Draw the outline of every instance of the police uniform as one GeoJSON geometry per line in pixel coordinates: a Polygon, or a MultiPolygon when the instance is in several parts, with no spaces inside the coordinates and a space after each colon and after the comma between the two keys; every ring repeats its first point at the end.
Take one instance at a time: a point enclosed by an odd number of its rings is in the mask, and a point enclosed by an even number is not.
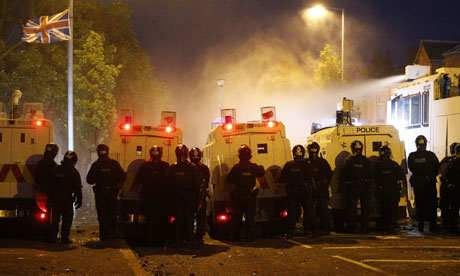
{"type": "Polygon", "coordinates": [[[314,158],[308,157],[307,162],[309,163],[311,175],[313,179],[314,183],[314,199],[316,210],[316,212],[319,216],[321,229],[324,234],[328,234],[330,231],[328,202],[329,204],[329,187],[332,176],[332,171],[330,166],[327,161],[321,157],[314,158]]]}
{"type": "Polygon", "coordinates": [[[198,196],[199,189],[201,182],[200,175],[195,165],[185,160],[179,161],[170,166],[167,172],[167,179],[174,196],[174,226],[175,240],[177,245],[180,246],[185,236],[186,246],[194,243],[193,231],[194,213],[196,209],[196,200],[198,196]]]}
{"type": "Polygon", "coordinates": [[[50,144],[45,147],[45,151],[44,156],[37,164],[35,170],[35,174],[34,179],[36,184],[36,188],[38,192],[47,194],[49,189],[50,184],[53,178],[53,170],[57,167],[57,163],[54,160],[58,150],[57,146],[53,144],[50,144]]]}
{"type": "MultiPolygon", "coordinates": [[[[439,163],[438,159],[434,153],[423,148],[417,148],[417,151],[410,153],[408,159],[408,165],[409,169],[412,173],[410,180],[411,185],[414,189],[416,209],[416,216],[419,223],[419,230],[423,232],[424,225],[424,221],[430,221],[430,231],[436,231],[436,217],[437,201],[436,178],[439,168],[439,163]]],[[[426,146],[426,138],[424,142],[426,146]]]]}
{"type": "Polygon", "coordinates": [[[355,233],[357,230],[357,204],[359,199],[361,210],[361,231],[364,233],[368,232],[369,220],[370,213],[369,206],[370,196],[369,185],[369,181],[371,178],[371,164],[367,157],[360,154],[356,154],[349,156],[345,162],[341,175],[341,179],[344,185],[344,195],[348,218],[347,227],[350,233],[355,233]]]}
{"type": "Polygon", "coordinates": [[[118,184],[122,184],[126,178],[126,174],[123,170],[118,162],[108,157],[108,146],[107,151],[101,155],[98,149],[99,159],[93,163],[87,175],[87,183],[93,185],[93,190],[95,194],[96,207],[99,225],[99,235],[101,240],[109,240],[115,238],[117,218],[117,204],[118,184]]]}
{"type": "Polygon", "coordinates": [[[244,145],[238,150],[240,162],[235,164],[226,178],[227,183],[233,184],[235,188],[233,189],[231,196],[234,204],[233,229],[232,236],[237,240],[241,239],[242,219],[244,213],[247,229],[247,239],[250,241],[255,238],[255,216],[256,202],[258,190],[256,188],[256,178],[264,175],[265,171],[263,167],[249,161],[251,158],[251,150],[248,146],[244,145]]]}
{"type": "Polygon", "coordinates": [[[166,174],[169,164],[161,160],[155,161],[151,159],[141,165],[136,176],[136,181],[141,184],[141,193],[143,200],[143,207],[147,215],[147,224],[148,222],[147,236],[150,242],[157,242],[164,243],[166,238],[167,230],[166,224],[168,223],[167,197],[166,180],[166,174]]]}
{"type": "Polygon", "coordinates": [[[445,172],[446,182],[450,185],[449,189],[450,197],[449,208],[450,206],[449,213],[449,225],[451,233],[456,233],[458,229],[457,230],[457,226],[459,218],[460,202],[460,144],[456,146],[456,157],[451,160],[448,165],[445,172]]]}
{"type": "Polygon", "coordinates": [[[458,143],[452,143],[450,146],[450,155],[443,158],[440,163],[440,167],[439,171],[441,183],[440,190],[440,198],[439,207],[441,210],[441,214],[443,226],[444,231],[454,232],[457,226],[458,220],[458,209],[455,213],[456,203],[460,200],[458,197],[458,191],[456,191],[456,185],[447,179],[446,175],[446,171],[449,166],[450,168],[450,162],[456,158],[455,152],[455,148],[458,143]]]}
{"type": "Polygon", "coordinates": [[[76,161],[71,160],[74,152],[68,151],[65,155],[61,165],[57,166],[54,171],[52,185],[49,190],[48,200],[52,205],[53,238],[56,238],[59,231],[59,223],[62,216],[61,237],[61,243],[71,243],[69,236],[74,213],[73,208],[74,201],[76,204],[76,209],[80,208],[82,204],[82,190],[80,174],[79,173],[74,166],[76,161]]]}
{"type": "MultiPolygon", "coordinates": [[[[301,160],[290,161],[285,164],[281,172],[281,176],[280,181],[286,183],[286,189],[288,205],[288,237],[290,238],[294,237],[297,218],[298,205],[300,204],[303,209],[304,219],[306,223],[309,222],[314,236],[316,233],[316,221],[313,198],[313,184],[309,169],[309,165],[305,159],[299,159],[301,160]]],[[[304,228],[308,225],[304,224],[304,228]]]]}
{"type": "Polygon", "coordinates": [[[400,198],[400,182],[406,178],[403,170],[395,161],[391,160],[389,156],[383,156],[381,155],[375,164],[374,169],[374,179],[377,186],[377,197],[380,209],[380,218],[385,231],[392,233],[394,232],[398,214],[398,205],[400,198]]]}
{"type": "Polygon", "coordinates": [[[207,203],[206,199],[207,195],[207,190],[209,186],[210,173],[209,168],[204,164],[199,161],[196,165],[198,170],[199,170],[202,181],[200,187],[199,195],[198,200],[198,205],[196,213],[196,220],[197,226],[196,233],[197,239],[200,243],[203,241],[203,237],[205,233],[206,221],[206,215],[207,203]]]}

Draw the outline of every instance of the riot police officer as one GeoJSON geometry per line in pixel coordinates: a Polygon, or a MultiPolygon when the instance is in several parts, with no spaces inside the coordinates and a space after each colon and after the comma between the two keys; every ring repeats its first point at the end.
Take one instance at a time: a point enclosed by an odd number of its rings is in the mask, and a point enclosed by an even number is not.
{"type": "Polygon", "coordinates": [[[206,222],[206,214],[207,204],[206,200],[207,194],[207,190],[209,186],[210,173],[209,169],[206,165],[201,162],[202,152],[198,147],[194,147],[190,150],[189,155],[190,161],[196,166],[200,173],[202,181],[200,185],[196,211],[196,238],[198,243],[202,244],[205,232],[206,222]]]}
{"type": "Polygon", "coordinates": [[[395,161],[391,160],[391,149],[387,146],[382,146],[379,151],[379,157],[374,167],[374,177],[377,188],[377,196],[379,204],[381,222],[382,222],[384,228],[384,232],[388,232],[391,234],[395,232],[395,228],[398,212],[398,205],[400,198],[401,187],[400,182],[405,180],[405,175],[403,170],[395,161]]]}
{"type": "Polygon", "coordinates": [[[448,182],[446,176],[446,170],[449,165],[450,161],[454,160],[456,156],[455,149],[458,143],[455,142],[450,145],[450,155],[443,158],[440,163],[440,167],[439,171],[441,183],[440,190],[440,199],[439,206],[441,210],[441,215],[443,227],[443,232],[454,232],[457,226],[458,218],[456,220],[454,216],[458,216],[458,209],[455,215],[455,202],[459,200],[456,199],[456,194],[454,190],[455,187],[453,183],[448,182]],[[457,221],[454,226],[454,221],[457,221]]]}
{"type": "Polygon", "coordinates": [[[316,234],[316,218],[314,209],[313,194],[314,189],[313,184],[313,176],[309,170],[309,165],[304,158],[305,152],[305,148],[301,145],[295,145],[292,150],[294,161],[290,161],[285,164],[281,172],[281,177],[280,181],[286,183],[286,189],[288,204],[288,227],[287,238],[293,238],[295,231],[297,217],[298,205],[302,206],[304,217],[304,228],[309,223],[314,237],[316,234]]]}
{"type": "Polygon", "coordinates": [[[77,154],[73,151],[67,151],[60,165],[55,168],[53,175],[53,183],[49,190],[49,201],[52,205],[53,229],[53,238],[56,238],[59,231],[59,223],[62,216],[61,237],[61,244],[68,244],[72,242],[69,238],[70,231],[74,213],[73,208],[75,202],[75,208],[78,209],[82,206],[82,191],[81,180],[79,172],[76,170],[75,165],[78,159],[77,154]]]}
{"type": "Polygon", "coordinates": [[[118,185],[123,183],[126,178],[126,174],[116,160],[109,158],[109,147],[105,144],[99,144],[97,147],[97,151],[98,159],[91,166],[86,179],[88,184],[94,185],[93,190],[95,195],[96,207],[99,225],[99,235],[101,241],[114,239],[115,237],[117,217],[117,196],[119,188],[118,185]]]}
{"type": "Polygon", "coordinates": [[[180,144],[175,148],[175,153],[177,158],[177,162],[170,166],[167,172],[167,178],[172,190],[172,193],[174,197],[174,215],[175,219],[174,224],[174,230],[176,246],[180,247],[184,241],[186,247],[195,245],[195,242],[193,232],[194,213],[196,209],[196,200],[198,196],[199,189],[202,182],[199,172],[194,164],[188,162],[188,149],[184,144],[180,144]]]}
{"type": "Polygon", "coordinates": [[[251,162],[252,154],[250,147],[246,145],[242,145],[238,151],[239,162],[233,166],[226,178],[227,183],[233,184],[234,188],[230,194],[234,204],[234,211],[232,235],[235,240],[241,240],[242,219],[244,213],[247,229],[247,240],[250,241],[254,240],[255,236],[255,216],[256,202],[258,190],[256,187],[256,178],[264,176],[265,171],[263,167],[251,162]]]}
{"type": "Polygon", "coordinates": [[[363,145],[361,141],[356,140],[351,143],[352,156],[351,154],[345,162],[341,175],[341,180],[344,185],[344,194],[348,217],[348,221],[347,226],[350,233],[357,233],[357,204],[359,199],[361,207],[361,232],[367,234],[368,230],[370,213],[369,206],[370,197],[369,182],[372,176],[370,161],[362,154],[363,150],[363,145]]]}
{"type": "Polygon", "coordinates": [[[460,142],[455,147],[455,152],[456,156],[448,165],[445,171],[446,182],[450,184],[449,191],[451,194],[449,205],[450,209],[450,214],[449,218],[450,230],[451,233],[457,233],[457,226],[459,218],[460,202],[460,142]]]}
{"type": "Polygon", "coordinates": [[[141,193],[143,200],[143,207],[146,212],[147,216],[148,229],[147,230],[147,237],[151,245],[154,241],[163,245],[166,239],[167,230],[166,228],[168,215],[166,206],[167,204],[166,174],[169,164],[161,160],[163,152],[163,148],[155,145],[149,150],[150,159],[141,165],[136,176],[136,180],[141,184],[141,193]]]}
{"type": "Polygon", "coordinates": [[[329,187],[332,176],[332,171],[330,166],[327,161],[323,158],[319,156],[320,146],[316,142],[312,142],[307,146],[308,156],[307,162],[308,162],[314,183],[314,198],[316,213],[319,214],[321,230],[323,234],[328,235],[330,234],[329,215],[328,203],[329,201],[329,187]]]}
{"type": "Polygon", "coordinates": [[[422,135],[417,136],[415,141],[417,149],[416,151],[409,154],[408,161],[408,166],[413,175],[410,178],[410,182],[414,189],[416,209],[416,216],[419,223],[418,227],[419,231],[423,231],[425,221],[430,221],[430,232],[435,232],[437,229],[436,221],[437,215],[436,213],[437,205],[436,177],[439,169],[439,163],[438,159],[434,153],[426,150],[427,142],[426,138],[422,135]]]}
{"type": "Polygon", "coordinates": [[[57,163],[54,160],[60,148],[55,144],[47,144],[45,147],[44,157],[37,164],[35,171],[35,178],[36,188],[38,192],[46,194],[48,193],[49,186],[52,179],[53,174],[53,170],[57,167],[57,163]]]}

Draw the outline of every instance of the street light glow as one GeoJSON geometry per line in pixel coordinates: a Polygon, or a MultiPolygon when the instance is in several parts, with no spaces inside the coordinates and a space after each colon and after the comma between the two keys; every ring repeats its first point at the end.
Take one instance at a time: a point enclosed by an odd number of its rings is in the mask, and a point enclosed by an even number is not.
{"type": "Polygon", "coordinates": [[[325,12],[326,14],[326,9],[325,7],[321,5],[318,5],[313,7],[309,9],[308,10],[308,16],[312,18],[318,18],[324,16],[325,12]]]}

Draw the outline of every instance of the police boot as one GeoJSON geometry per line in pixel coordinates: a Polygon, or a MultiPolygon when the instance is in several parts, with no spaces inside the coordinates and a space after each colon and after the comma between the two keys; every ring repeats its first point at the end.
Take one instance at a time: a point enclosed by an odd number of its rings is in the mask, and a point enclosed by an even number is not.
{"type": "Polygon", "coordinates": [[[61,237],[60,243],[63,244],[70,244],[72,243],[72,239],[71,241],[68,237],[61,237]]]}
{"type": "Polygon", "coordinates": [[[424,223],[425,222],[421,221],[418,223],[418,230],[419,232],[423,232],[424,230],[424,223]]]}
{"type": "Polygon", "coordinates": [[[439,229],[438,228],[436,221],[431,221],[429,227],[429,231],[432,233],[437,233],[439,229]]]}

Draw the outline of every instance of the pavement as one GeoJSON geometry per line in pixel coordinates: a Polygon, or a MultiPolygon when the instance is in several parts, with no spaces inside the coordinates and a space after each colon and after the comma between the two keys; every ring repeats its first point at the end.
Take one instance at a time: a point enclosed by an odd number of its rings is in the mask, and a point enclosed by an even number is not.
{"type": "Polygon", "coordinates": [[[292,241],[283,237],[261,238],[253,242],[234,242],[213,240],[205,235],[205,244],[196,248],[183,248],[151,247],[129,244],[122,240],[99,242],[97,222],[92,218],[74,223],[71,235],[74,243],[70,245],[52,244],[31,240],[0,238],[0,275],[78,275],[82,276],[117,275],[127,276],[164,275],[184,275],[189,276],[208,275],[212,276],[223,275],[281,275],[285,276],[314,275],[446,275],[460,275],[460,241],[458,236],[445,236],[438,234],[420,233],[411,227],[405,227],[396,235],[381,235],[377,233],[362,235],[334,234],[316,238],[305,236],[297,236],[292,241]]]}

